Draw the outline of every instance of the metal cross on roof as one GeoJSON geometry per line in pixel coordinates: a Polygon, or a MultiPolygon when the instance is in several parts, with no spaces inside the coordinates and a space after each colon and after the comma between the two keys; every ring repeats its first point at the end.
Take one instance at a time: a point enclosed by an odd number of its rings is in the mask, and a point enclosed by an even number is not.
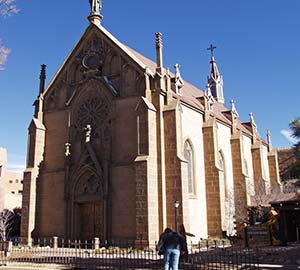
{"type": "Polygon", "coordinates": [[[214,56],[214,49],[218,48],[215,46],[212,45],[214,44],[210,44],[210,46],[206,49],[211,51],[211,58],[215,57],[214,56]]]}

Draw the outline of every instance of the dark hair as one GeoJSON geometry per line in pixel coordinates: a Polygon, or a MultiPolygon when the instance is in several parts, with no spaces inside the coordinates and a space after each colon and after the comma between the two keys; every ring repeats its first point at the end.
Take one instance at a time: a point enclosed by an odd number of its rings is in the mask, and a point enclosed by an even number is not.
{"type": "Polygon", "coordinates": [[[166,228],[164,231],[164,233],[169,233],[173,231],[169,228],[166,228]]]}

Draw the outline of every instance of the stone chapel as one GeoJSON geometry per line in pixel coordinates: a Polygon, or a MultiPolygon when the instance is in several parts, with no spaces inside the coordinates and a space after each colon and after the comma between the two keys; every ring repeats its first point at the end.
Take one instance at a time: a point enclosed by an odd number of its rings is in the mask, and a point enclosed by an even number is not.
{"type": "Polygon", "coordinates": [[[152,61],[122,43],[101,25],[101,1],[91,1],[91,10],[87,29],[48,85],[45,88],[46,66],[41,67],[39,94],[34,103],[35,111],[28,130],[28,153],[24,179],[21,235],[23,242],[30,242],[30,238],[58,237],[66,239],[90,240],[97,236],[102,240],[136,240],[141,238],[155,242],[165,227],[175,228],[176,221],[196,236],[195,239],[240,233],[240,226],[246,218],[251,195],[258,193],[268,194],[275,188],[280,187],[277,154],[272,146],[269,132],[266,143],[260,136],[252,113],[249,122],[241,122],[233,100],[229,109],[224,104],[223,80],[212,51],[207,88],[204,92],[181,78],[179,65],[175,65],[174,74],[163,66],[162,33],[156,33],[156,62],[152,61]],[[179,204],[177,212],[173,209],[176,200],[179,204]]]}

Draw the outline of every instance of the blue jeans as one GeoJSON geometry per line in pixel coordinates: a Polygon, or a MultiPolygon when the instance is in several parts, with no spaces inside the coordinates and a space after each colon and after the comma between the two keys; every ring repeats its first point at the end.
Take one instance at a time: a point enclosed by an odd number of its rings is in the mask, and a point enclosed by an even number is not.
{"type": "Polygon", "coordinates": [[[180,250],[175,248],[168,248],[165,250],[164,257],[164,270],[170,270],[170,269],[174,270],[178,270],[179,258],[180,254],[180,250]]]}

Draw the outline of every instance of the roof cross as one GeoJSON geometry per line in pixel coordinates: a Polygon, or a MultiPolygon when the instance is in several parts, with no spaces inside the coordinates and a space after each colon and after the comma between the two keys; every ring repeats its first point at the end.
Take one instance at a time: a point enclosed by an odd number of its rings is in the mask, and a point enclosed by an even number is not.
{"type": "Polygon", "coordinates": [[[206,49],[211,51],[211,58],[215,57],[214,56],[214,49],[218,48],[215,46],[212,45],[214,44],[210,44],[210,46],[206,49]]]}

